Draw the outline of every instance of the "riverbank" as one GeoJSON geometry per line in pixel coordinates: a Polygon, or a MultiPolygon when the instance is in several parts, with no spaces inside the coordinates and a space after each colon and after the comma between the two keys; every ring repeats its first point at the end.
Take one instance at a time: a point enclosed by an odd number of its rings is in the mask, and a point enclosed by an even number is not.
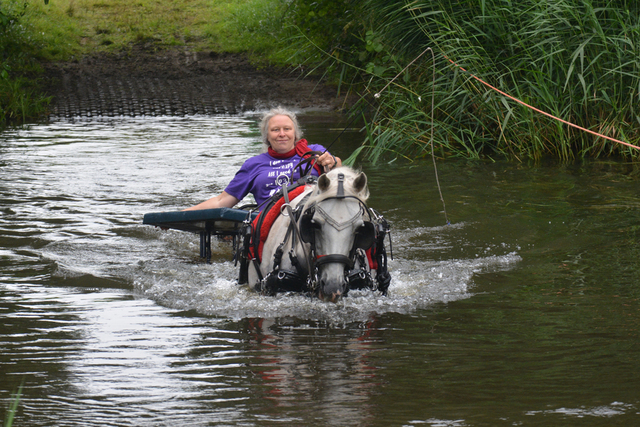
{"type": "Polygon", "coordinates": [[[338,90],[318,77],[311,77],[306,70],[284,61],[269,23],[279,23],[280,5],[270,0],[221,1],[214,4],[203,2],[157,2],[143,1],[133,4],[120,0],[107,3],[93,0],[81,3],[65,0],[47,3],[33,0],[22,10],[2,5],[0,13],[12,19],[0,44],[6,54],[0,65],[0,82],[9,88],[0,87],[1,107],[6,107],[5,98],[17,100],[0,115],[0,123],[16,124],[55,117],[141,115],[223,114],[283,105],[302,110],[342,110],[354,102],[337,97],[338,90]]]}
{"type": "Polygon", "coordinates": [[[186,47],[175,47],[160,49],[151,44],[137,44],[124,51],[115,53],[105,52],[93,54],[76,61],[43,64],[47,75],[46,93],[51,96],[50,115],[54,117],[142,115],[229,114],[281,105],[304,110],[340,110],[352,104],[352,100],[337,96],[336,89],[316,78],[306,76],[302,70],[267,67],[259,68],[251,63],[246,54],[222,53],[207,51],[196,52],[186,47]]]}

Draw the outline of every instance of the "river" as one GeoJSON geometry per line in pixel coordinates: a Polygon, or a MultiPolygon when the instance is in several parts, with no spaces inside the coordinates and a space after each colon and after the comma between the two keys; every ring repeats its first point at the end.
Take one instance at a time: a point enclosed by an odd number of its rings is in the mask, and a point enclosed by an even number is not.
{"type": "MultiPolygon", "coordinates": [[[[201,261],[197,235],[141,225],[143,213],[183,209],[220,192],[246,158],[260,151],[256,113],[212,116],[61,119],[0,132],[0,413],[4,414],[23,383],[14,425],[45,426],[278,426],[624,426],[640,424],[640,275],[639,166],[609,159],[568,164],[448,160],[437,163],[449,225],[446,221],[430,158],[412,163],[391,157],[377,164],[358,163],[369,177],[370,203],[392,223],[391,287],[388,296],[356,291],[337,305],[294,295],[259,296],[237,286],[230,242],[214,239],[212,263],[201,261]]],[[[345,120],[329,113],[307,112],[300,116],[308,140],[326,145],[338,138],[330,151],[346,159],[363,137],[353,128],[340,135],[345,120]]]]}

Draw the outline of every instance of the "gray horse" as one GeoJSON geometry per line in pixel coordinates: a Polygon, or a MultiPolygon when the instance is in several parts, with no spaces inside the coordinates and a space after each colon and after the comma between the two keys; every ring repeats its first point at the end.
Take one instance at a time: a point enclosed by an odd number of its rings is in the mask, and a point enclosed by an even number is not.
{"type": "MultiPolygon", "coordinates": [[[[282,213],[274,222],[264,244],[258,272],[257,263],[249,265],[248,284],[254,289],[271,293],[279,287],[287,290],[286,281],[296,282],[304,288],[317,294],[321,299],[334,302],[346,295],[350,287],[368,287],[374,289],[374,282],[377,271],[370,267],[371,258],[366,255],[376,243],[384,241],[378,239],[381,230],[383,234],[389,231],[375,226],[381,218],[365,205],[369,195],[366,175],[347,167],[341,167],[322,175],[315,185],[307,185],[302,193],[283,206],[282,213]],[[368,286],[357,285],[359,279],[367,279],[368,286]]],[[[378,288],[385,293],[389,283],[389,276],[383,290],[378,283],[378,288]]]]}

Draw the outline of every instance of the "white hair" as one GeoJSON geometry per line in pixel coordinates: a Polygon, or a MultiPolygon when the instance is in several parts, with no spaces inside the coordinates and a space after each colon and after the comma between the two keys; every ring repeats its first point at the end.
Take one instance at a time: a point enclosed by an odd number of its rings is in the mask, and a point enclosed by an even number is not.
{"type": "Polygon", "coordinates": [[[303,133],[300,127],[295,113],[280,106],[279,106],[270,110],[263,115],[260,125],[260,129],[262,141],[266,146],[270,146],[268,139],[268,131],[269,121],[274,117],[279,115],[283,115],[289,117],[292,121],[294,126],[295,134],[295,142],[299,141],[302,137],[303,133]]]}

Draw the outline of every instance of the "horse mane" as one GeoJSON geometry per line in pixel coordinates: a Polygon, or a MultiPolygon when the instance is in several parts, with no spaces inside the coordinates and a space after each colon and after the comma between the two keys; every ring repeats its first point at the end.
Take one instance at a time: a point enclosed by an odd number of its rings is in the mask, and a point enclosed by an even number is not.
{"type": "Polygon", "coordinates": [[[313,190],[306,204],[308,206],[318,203],[326,199],[337,196],[338,188],[338,174],[340,173],[344,174],[344,190],[345,196],[353,196],[365,203],[370,195],[367,184],[360,192],[356,191],[354,182],[361,172],[345,166],[333,169],[326,174],[330,181],[330,185],[325,191],[321,191],[318,185],[313,190]]]}

